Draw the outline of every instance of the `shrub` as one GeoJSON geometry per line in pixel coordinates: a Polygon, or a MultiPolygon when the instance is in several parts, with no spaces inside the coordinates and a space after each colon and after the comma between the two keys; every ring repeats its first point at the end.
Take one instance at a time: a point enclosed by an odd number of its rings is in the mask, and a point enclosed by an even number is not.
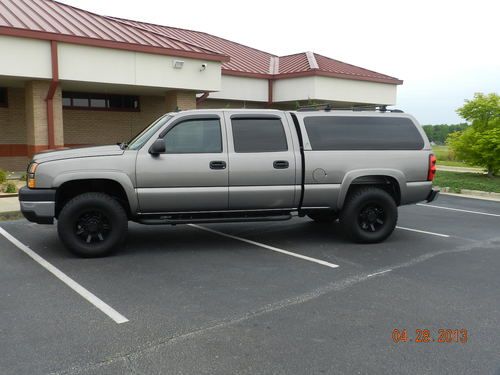
{"type": "Polygon", "coordinates": [[[15,193],[17,192],[17,188],[15,184],[11,182],[10,182],[6,184],[5,188],[5,192],[8,193],[15,193]]]}
{"type": "Polygon", "coordinates": [[[0,184],[3,184],[7,179],[7,172],[1,169],[0,170],[0,184]]]}

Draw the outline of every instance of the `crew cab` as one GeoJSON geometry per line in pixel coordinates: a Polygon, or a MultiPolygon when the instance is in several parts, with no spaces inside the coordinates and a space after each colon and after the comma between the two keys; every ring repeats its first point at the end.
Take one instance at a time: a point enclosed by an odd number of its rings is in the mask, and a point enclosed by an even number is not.
{"type": "Polygon", "coordinates": [[[397,206],[435,200],[437,193],[432,187],[436,161],[425,133],[412,116],[401,112],[375,111],[339,111],[327,110],[297,111],[225,109],[221,110],[194,110],[169,113],[155,121],[129,142],[116,145],[50,151],[35,155],[28,166],[27,186],[21,189],[19,196],[22,212],[28,220],[42,224],[52,224],[56,218],[59,237],[70,251],[82,257],[105,256],[124,243],[129,220],[144,224],[174,224],[286,220],[293,216],[308,217],[317,222],[332,223],[337,220],[348,237],[357,242],[368,243],[383,241],[393,232],[397,222],[397,206]]]}

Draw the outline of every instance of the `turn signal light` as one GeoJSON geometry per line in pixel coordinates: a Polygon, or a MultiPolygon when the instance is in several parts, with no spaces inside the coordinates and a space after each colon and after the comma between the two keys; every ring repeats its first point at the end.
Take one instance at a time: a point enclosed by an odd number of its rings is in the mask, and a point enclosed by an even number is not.
{"type": "Polygon", "coordinates": [[[38,166],[38,164],[34,162],[33,162],[29,165],[27,173],[27,184],[28,188],[35,188],[36,186],[35,173],[38,166]]]}
{"type": "Polygon", "coordinates": [[[429,165],[427,181],[433,181],[436,171],[436,165],[437,159],[434,154],[430,154],[429,157],[429,165]]]}
{"type": "Polygon", "coordinates": [[[36,182],[34,177],[28,177],[27,182],[28,189],[29,188],[35,188],[36,186],[36,182]]]}

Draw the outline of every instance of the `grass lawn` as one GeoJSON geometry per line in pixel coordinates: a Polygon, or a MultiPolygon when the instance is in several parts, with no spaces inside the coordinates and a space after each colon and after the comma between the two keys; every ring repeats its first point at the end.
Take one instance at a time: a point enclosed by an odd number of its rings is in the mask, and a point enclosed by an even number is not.
{"type": "Polygon", "coordinates": [[[433,184],[440,187],[447,187],[456,192],[460,192],[462,189],[477,190],[500,193],[500,176],[489,178],[486,175],[474,173],[465,173],[442,171],[437,171],[433,184]]]}
{"type": "Polygon", "coordinates": [[[460,167],[464,167],[475,168],[468,165],[463,162],[459,161],[441,160],[438,157],[437,164],[437,165],[448,166],[460,167]]]}
{"type": "Polygon", "coordinates": [[[471,167],[461,161],[455,160],[454,156],[449,149],[449,147],[444,145],[433,145],[432,149],[437,159],[437,164],[440,165],[446,166],[467,167],[471,167]]]}

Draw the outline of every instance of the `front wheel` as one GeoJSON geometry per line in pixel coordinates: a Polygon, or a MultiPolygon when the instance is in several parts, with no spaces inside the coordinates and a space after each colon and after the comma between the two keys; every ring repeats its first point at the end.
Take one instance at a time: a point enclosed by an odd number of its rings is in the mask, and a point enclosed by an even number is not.
{"type": "Polygon", "coordinates": [[[128,226],[128,220],[127,215],[122,205],[110,196],[103,193],[96,193],[92,192],[79,195],[67,202],[62,209],[58,218],[58,233],[61,240],[68,249],[75,254],[81,257],[99,257],[108,255],[120,245],[124,241],[128,226]]]}
{"type": "Polygon", "coordinates": [[[395,228],[397,223],[398,213],[396,203],[389,193],[379,188],[371,187],[365,187],[356,190],[349,194],[342,210],[340,218],[340,222],[344,233],[352,240],[359,243],[376,243],[384,240],[391,235],[395,228]]]}

